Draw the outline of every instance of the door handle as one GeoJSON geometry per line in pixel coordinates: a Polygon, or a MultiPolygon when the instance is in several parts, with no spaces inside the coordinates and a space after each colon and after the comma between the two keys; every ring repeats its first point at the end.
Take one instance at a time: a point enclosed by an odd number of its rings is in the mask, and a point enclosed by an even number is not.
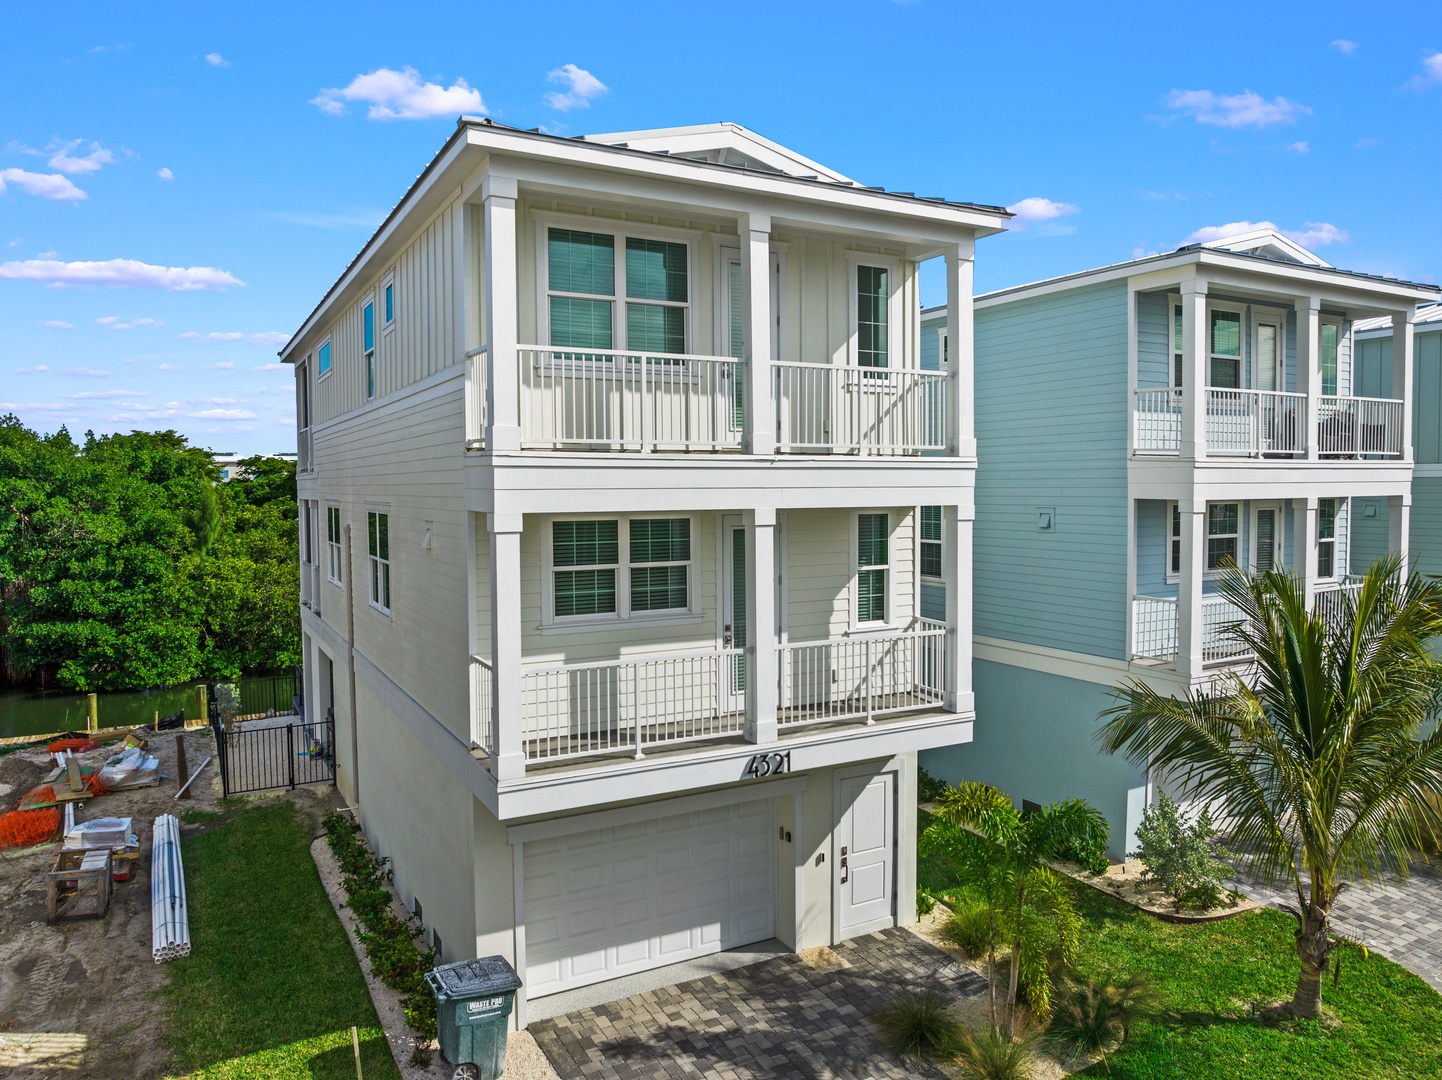
{"type": "Polygon", "coordinates": [[[844,856],[841,860],[840,867],[842,875],[839,882],[843,884],[849,880],[849,871],[847,859],[844,856]]]}
{"type": "Polygon", "coordinates": [[[723,628],[723,647],[731,647],[733,641],[732,628],[730,624],[726,624],[723,628]]]}

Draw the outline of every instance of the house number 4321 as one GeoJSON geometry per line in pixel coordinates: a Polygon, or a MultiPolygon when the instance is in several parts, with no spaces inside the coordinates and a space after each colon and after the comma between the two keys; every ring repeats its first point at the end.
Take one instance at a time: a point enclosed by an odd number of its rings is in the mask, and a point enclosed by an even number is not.
{"type": "Polygon", "coordinates": [[[789,751],[784,753],[766,753],[754,755],[749,759],[744,770],[744,776],[752,778],[759,778],[791,772],[791,756],[789,751]]]}

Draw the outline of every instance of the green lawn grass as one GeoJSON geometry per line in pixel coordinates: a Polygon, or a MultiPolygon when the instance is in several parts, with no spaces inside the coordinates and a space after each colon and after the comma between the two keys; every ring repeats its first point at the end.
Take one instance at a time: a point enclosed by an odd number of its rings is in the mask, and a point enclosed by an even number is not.
{"type": "MultiPolygon", "coordinates": [[[[1087,1074],[1129,1080],[1235,1080],[1265,1080],[1442,1077],[1442,997],[1418,977],[1380,956],[1343,952],[1339,984],[1323,983],[1324,1021],[1291,1021],[1274,1028],[1252,1019],[1253,1004],[1262,1007],[1290,998],[1297,978],[1291,917],[1274,910],[1255,911],[1213,923],[1183,925],[1164,922],[1079,883],[1075,891],[1085,926],[1076,972],[1079,977],[1121,979],[1136,973],[1147,978],[1160,997],[1153,1016],[1135,1026],[1123,1047],[1087,1074]]],[[[956,887],[955,870],[944,857],[918,858],[918,883],[939,896],[956,887]]]]}
{"type": "Polygon", "coordinates": [[[351,1025],[359,1026],[365,1080],[399,1077],[351,945],[324,891],[310,852],[311,830],[289,802],[277,802],[242,810],[225,823],[183,841],[192,956],[171,962],[169,1034],[176,1074],[203,1080],[252,1080],[256,1078],[355,1078],[351,1025]]]}

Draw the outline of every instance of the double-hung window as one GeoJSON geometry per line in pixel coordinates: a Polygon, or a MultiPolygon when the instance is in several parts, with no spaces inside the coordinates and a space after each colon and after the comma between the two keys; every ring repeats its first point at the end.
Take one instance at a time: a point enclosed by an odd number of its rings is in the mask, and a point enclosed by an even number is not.
{"type": "Polygon", "coordinates": [[[942,508],[938,506],[921,506],[920,511],[920,533],[919,550],[920,572],[923,577],[938,579],[943,578],[942,508]]]}
{"type": "Polygon", "coordinates": [[[551,522],[551,615],[557,624],[573,618],[611,616],[622,620],[633,616],[692,612],[694,552],[692,518],[624,518],[561,520],[551,522]]]}
{"type": "Polygon", "coordinates": [[[551,227],[546,230],[547,274],[547,310],[550,346],[582,351],[575,359],[586,359],[583,350],[612,350],[620,337],[627,352],[650,354],[674,354],[686,352],[689,305],[689,248],[684,242],[551,227]]]}
{"type": "Polygon", "coordinates": [[[1238,503],[1207,504],[1207,548],[1206,569],[1208,573],[1214,574],[1222,570],[1227,561],[1237,563],[1240,515],[1238,503]]]}
{"type": "Polygon", "coordinates": [[[856,621],[858,625],[884,623],[888,620],[889,562],[889,515],[885,513],[862,513],[857,515],[857,581],[856,621]]]}
{"type": "Polygon", "coordinates": [[[1170,532],[1168,572],[1171,577],[1180,578],[1181,568],[1182,522],[1179,504],[1174,502],[1170,506],[1170,532]]]}
{"type": "Polygon", "coordinates": [[[363,309],[363,335],[366,387],[366,400],[376,397],[375,309],[373,302],[367,302],[363,309]]]}
{"type": "Polygon", "coordinates": [[[388,513],[371,511],[367,515],[368,551],[370,571],[370,605],[389,615],[391,607],[391,586],[388,529],[388,513]]]}
{"type": "Polygon", "coordinates": [[[1216,388],[1239,389],[1242,385],[1242,317],[1240,312],[1235,311],[1215,310],[1210,313],[1210,356],[1209,385],[1216,388]]]}
{"type": "Polygon", "coordinates": [[[887,368],[889,364],[889,270],[885,267],[858,264],[855,268],[856,288],[855,301],[856,309],[857,365],[864,368],[887,368]]]}
{"type": "Polygon", "coordinates": [[[334,584],[339,585],[343,582],[343,561],[341,515],[340,507],[329,505],[326,509],[326,539],[328,559],[328,580],[334,584]]]}
{"type": "Polygon", "coordinates": [[[1323,320],[1319,325],[1320,364],[1321,370],[1321,393],[1325,396],[1335,396],[1338,392],[1338,367],[1340,332],[1342,327],[1336,322],[1323,320]]]}
{"type": "Polygon", "coordinates": [[[1317,575],[1319,579],[1334,579],[1337,575],[1337,500],[1333,498],[1326,498],[1318,500],[1317,543],[1317,575]]]}

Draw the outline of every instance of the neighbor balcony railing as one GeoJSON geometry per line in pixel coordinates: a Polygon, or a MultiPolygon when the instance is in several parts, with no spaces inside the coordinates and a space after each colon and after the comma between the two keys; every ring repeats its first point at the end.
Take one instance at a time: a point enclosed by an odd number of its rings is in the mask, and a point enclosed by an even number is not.
{"type": "Polygon", "coordinates": [[[1402,453],[1403,401],[1377,398],[1325,396],[1319,400],[1319,453],[1323,455],[1400,457],[1402,453]]]}
{"type": "MultiPolygon", "coordinates": [[[[1135,596],[1133,602],[1133,656],[1144,659],[1167,660],[1176,656],[1179,646],[1179,601],[1174,598],[1135,596]]],[[[1225,599],[1208,597],[1202,601],[1202,659],[1207,664],[1232,662],[1247,657],[1251,653],[1226,631],[1241,622],[1241,612],[1225,599]]]]}
{"type": "Polygon", "coordinates": [[[783,452],[818,453],[848,452],[889,455],[947,452],[951,422],[947,391],[950,373],[909,368],[870,368],[844,365],[780,362],[772,364],[772,391],[777,423],[777,450],[783,452]]]}
{"type": "Polygon", "coordinates": [[[484,751],[489,755],[493,754],[498,743],[498,734],[494,723],[492,703],[492,665],[486,658],[472,655],[471,662],[472,695],[473,699],[471,745],[484,751]]]}
{"type": "Polygon", "coordinates": [[[1306,451],[1305,433],[1306,395],[1275,391],[1207,388],[1207,452],[1222,455],[1256,456],[1270,454],[1299,454],[1306,451]]]}

